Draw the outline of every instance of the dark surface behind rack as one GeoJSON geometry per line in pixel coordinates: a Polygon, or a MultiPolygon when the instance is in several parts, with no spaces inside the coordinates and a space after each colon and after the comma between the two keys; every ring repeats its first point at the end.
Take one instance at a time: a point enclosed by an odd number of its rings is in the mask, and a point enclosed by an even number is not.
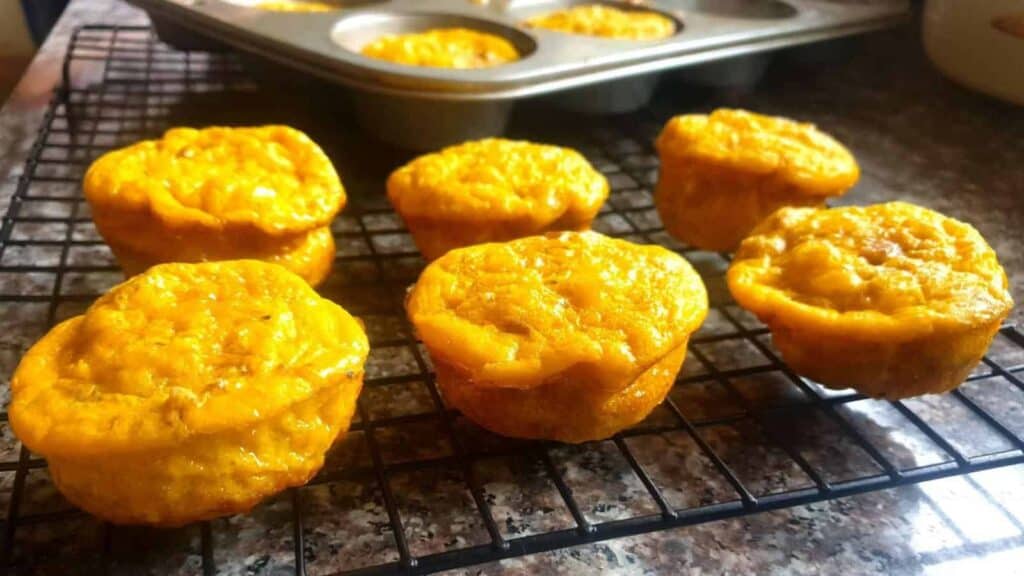
{"type": "Polygon", "coordinates": [[[122,279],[111,255],[94,230],[78,184],[89,162],[108,149],[158,134],[171,125],[290,123],[311,133],[336,161],[352,199],[334,226],[339,248],[335,271],[321,291],[365,319],[373,347],[356,423],[309,486],[289,491],[245,515],[169,532],[106,526],[70,507],[54,490],[44,472],[45,462],[16,444],[2,415],[6,450],[0,451],[0,474],[12,478],[2,537],[2,570],[54,572],[253,572],[309,574],[427,572],[605,539],[749,514],[1024,462],[1019,412],[1024,408],[1024,334],[1012,327],[1003,328],[985,361],[961,389],[945,396],[890,403],[864,399],[856,393],[831,391],[795,376],[780,360],[764,327],[729,301],[722,278],[728,258],[676,245],[662,230],[649,196],[657,161],[649,145],[669,109],[601,121],[553,115],[541,106],[526,106],[513,120],[512,135],[577,147],[608,177],[614,190],[594,228],[639,242],[658,242],[684,253],[704,276],[714,304],[706,324],[696,336],[678,382],[667,401],[644,422],[608,441],[577,446],[498,439],[445,408],[433,385],[429,361],[405,321],[400,301],[424,263],[381,193],[384,175],[405,158],[360,136],[338,109],[344,96],[283,77],[258,88],[234,56],[173,52],[154,40],[149,28],[94,26],[81,29],[72,41],[66,66],[82,68],[74,85],[65,86],[53,101],[0,232],[0,302],[17,325],[36,333],[85,308],[96,296],[122,279]]]}

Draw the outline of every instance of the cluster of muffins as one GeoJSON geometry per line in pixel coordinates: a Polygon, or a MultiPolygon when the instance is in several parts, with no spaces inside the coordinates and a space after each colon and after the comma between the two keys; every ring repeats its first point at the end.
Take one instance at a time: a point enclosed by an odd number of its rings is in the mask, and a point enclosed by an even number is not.
{"type": "Polygon", "coordinates": [[[312,288],[329,273],[336,253],[330,222],[346,201],[342,184],[328,157],[307,135],[283,125],[246,128],[171,129],[158,140],[141,142],[103,155],[88,169],[82,185],[94,222],[129,277],[77,316],[58,324],[25,355],[12,379],[11,426],[26,446],[47,458],[55,484],[73,504],[111,522],[170,526],[243,511],[284,488],[304,484],[321,467],[327,449],[349,428],[369,349],[361,324],[338,305],[320,297],[312,288]]]}
{"type": "MultiPolygon", "coordinates": [[[[608,193],[603,178],[573,151],[535,144],[492,139],[459,145],[417,159],[391,174],[387,195],[431,265],[423,272],[407,303],[408,314],[435,362],[438,385],[447,402],[481,425],[505,435],[575,441],[606,437],[641,418],[662,399],[666,383],[645,370],[673,376],[679,367],[672,354],[685,350],[686,337],[699,325],[676,318],[667,327],[653,311],[688,309],[693,318],[704,318],[707,297],[681,271],[671,277],[678,284],[657,286],[658,273],[675,265],[631,245],[590,233],[551,232],[586,229],[608,193]],[[640,352],[628,328],[616,327],[617,312],[677,339],[649,356],[640,352]],[[623,342],[598,337],[609,334],[627,335],[629,357],[638,361],[621,370],[615,360],[623,342]],[[650,285],[618,284],[648,273],[650,285]],[[650,302],[643,313],[625,294],[650,302]]],[[[727,282],[738,303],[767,323],[783,357],[797,372],[834,388],[852,387],[872,397],[897,398],[946,391],[958,385],[978,362],[1012,306],[1006,277],[993,251],[974,228],[923,208],[899,202],[858,208],[824,208],[825,198],[842,195],[858,181],[859,167],[847,149],[812,125],[736,110],[718,110],[708,115],[686,115],[670,119],[656,142],[662,164],[654,200],[668,232],[700,249],[736,251],[727,282]]]]}
{"type": "MultiPolygon", "coordinates": [[[[345,200],[340,181],[321,150],[300,132],[285,127],[174,129],[161,138],[105,154],[88,169],[84,184],[95,222],[131,278],[96,301],[87,311],[56,326],[25,355],[13,379],[10,422],[27,447],[47,458],[56,486],[76,505],[112,522],[169,526],[240,512],[281,489],[304,483],[321,467],[326,449],[349,428],[369,348],[361,325],[342,308],[316,295],[311,286],[322,277],[286,258],[292,238],[320,234],[345,200]]],[[[707,295],[699,276],[681,256],[658,246],[641,246],[586,231],[608,194],[608,181],[574,150],[531,142],[491,139],[459,145],[414,160],[388,178],[388,195],[432,263],[409,296],[408,313],[433,357],[443,397],[485,427],[508,435],[575,442],[604,438],[643,419],[666,396],[685,357],[687,341],[707,313],[707,295]]]]}
{"type": "Polygon", "coordinates": [[[766,323],[782,356],[794,370],[831,388],[852,388],[871,397],[897,399],[928,393],[941,393],[958,386],[980,360],[1012,305],[1007,278],[992,249],[973,227],[924,208],[900,202],[861,207],[825,208],[824,199],[844,194],[859,179],[859,169],[852,155],[840,144],[811,125],[735,110],[718,110],[712,113],[679,116],[669,121],[655,143],[662,161],[654,201],[667,231],[687,244],[709,250],[736,251],[726,279],[735,300],[766,323]]]}
{"type": "MultiPolygon", "coordinates": [[[[96,301],[85,313],[57,325],[25,355],[12,380],[11,426],[28,448],[48,458],[54,482],[72,503],[117,523],[176,525],[245,510],[282,488],[304,484],[321,466],[328,447],[349,428],[370,346],[359,321],[312,289],[329,272],[335,249],[328,224],[346,201],[340,179],[323,151],[303,133],[279,125],[254,128],[180,129],[102,156],[88,171],[83,185],[96,225],[131,278],[96,301]]],[[[708,296],[700,277],[681,255],[660,246],[640,245],[588,231],[609,193],[608,181],[574,149],[494,138],[460,144],[414,159],[387,178],[387,196],[429,264],[409,292],[405,310],[436,367],[436,384],[446,402],[483,427],[506,436],[580,442],[606,438],[643,420],[667,396],[686,356],[687,344],[708,313],[708,296]]],[[[858,180],[858,166],[846,148],[811,125],[734,110],[672,118],[656,141],[662,164],[654,202],[670,234],[706,250],[736,250],[726,280],[737,302],[766,322],[784,359],[794,370],[827,386],[856,389],[872,397],[899,398],[957,387],[979,361],[1012,305],[1006,276],[989,244],[971,226],[901,201],[864,207],[824,208],[824,199],[844,193],[858,180]]]]}
{"type": "MultiPolygon", "coordinates": [[[[687,115],[670,119],[656,142],[662,164],[654,200],[668,232],[694,247],[736,252],[727,282],[738,303],[768,324],[781,355],[797,372],[833,388],[852,387],[869,396],[892,399],[947,391],[960,383],[979,361],[1012,306],[1007,279],[992,249],[973,227],[924,208],[898,202],[865,207],[826,209],[824,199],[844,194],[860,177],[856,160],[841,144],[811,125],[737,110],[719,110],[707,115],[687,115]]],[[[419,158],[391,175],[387,193],[426,258],[432,260],[408,300],[408,314],[435,361],[438,385],[446,400],[481,425],[506,435],[576,441],[605,437],[644,416],[660,399],[659,385],[636,371],[617,372],[613,362],[619,343],[577,340],[577,334],[595,335],[600,329],[582,319],[596,317],[608,329],[616,317],[601,309],[617,280],[671,267],[666,261],[653,264],[638,251],[616,250],[615,241],[589,233],[549,232],[587,227],[607,193],[597,174],[569,151],[560,155],[573,166],[552,171],[550,162],[530,157],[525,173],[517,148],[552,159],[561,154],[534,144],[493,139],[461,145],[419,158]],[[654,387],[643,398],[654,404],[624,408],[619,395],[641,380],[654,387]],[[635,269],[615,267],[612,252],[637,264],[635,269]],[[579,358],[592,344],[601,360],[579,358]],[[558,350],[544,359],[544,344],[558,350]],[[570,276],[570,293],[560,291],[570,276]],[[614,413],[613,405],[630,413],[614,413]]],[[[683,294],[695,317],[703,317],[702,295],[678,286],[656,288],[632,286],[623,290],[670,310],[667,293],[683,294]]],[[[643,366],[677,371],[669,353],[677,344],[643,366]]],[[[675,320],[681,343],[697,325],[675,320]]],[[[650,312],[641,315],[653,330],[664,328],[650,312]]],[[[613,308],[629,316],[636,309],[621,301],[613,308]]]]}
{"type": "MultiPolygon", "coordinates": [[[[128,277],[79,315],[57,325],[25,354],[11,382],[10,424],[27,448],[46,457],[55,485],[76,505],[110,522],[170,526],[241,512],[286,487],[304,484],[318,471],[330,446],[349,429],[370,347],[360,322],[312,289],[330,273],[336,250],[329,224],[347,202],[342,182],[324,151],[303,133],[281,125],[246,128],[178,129],[102,156],[89,169],[82,184],[96,226],[128,277]]],[[[408,294],[405,309],[435,366],[437,386],[446,403],[488,430],[507,436],[577,442],[607,438],[643,420],[667,396],[686,357],[688,342],[709,311],[705,285],[686,259],[664,247],[633,244],[588,230],[609,194],[608,180],[575,150],[546,144],[493,138],[459,144],[412,160],[387,178],[387,195],[428,264],[408,294]]],[[[958,386],[979,361],[1013,305],[1006,276],[991,248],[972,226],[901,201],[864,207],[825,208],[826,199],[844,194],[859,180],[858,163],[838,141],[808,124],[736,110],[673,117],[655,141],[661,162],[654,203],[668,233],[694,248],[736,252],[726,278],[736,301],[766,323],[783,358],[792,369],[825,385],[891,399],[945,391],[958,386]]],[[[460,27],[380,37],[361,49],[365,56],[406,65],[470,69],[503,65],[521,58],[515,46],[499,36],[460,27]]],[[[651,10],[584,4],[530,18],[524,26],[564,33],[625,40],[656,40],[676,34],[675,21],[651,10]]],[[[332,4],[279,0],[255,3],[266,10],[324,11],[332,4]]]]}
{"type": "Polygon", "coordinates": [[[587,231],[609,192],[607,180],[576,151],[556,146],[494,138],[456,145],[415,159],[392,173],[387,182],[387,195],[424,257],[431,261],[411,291],[406,305],[408,316],[432,358],[438,387],[446,402],[486,429],[509,436],[577,442],[605,438],[644,419],[666,396],[685,357],[687,341],[707,314],[707,297],[703,282],[684,258],[659,246],[642,246],[587,231]]]}

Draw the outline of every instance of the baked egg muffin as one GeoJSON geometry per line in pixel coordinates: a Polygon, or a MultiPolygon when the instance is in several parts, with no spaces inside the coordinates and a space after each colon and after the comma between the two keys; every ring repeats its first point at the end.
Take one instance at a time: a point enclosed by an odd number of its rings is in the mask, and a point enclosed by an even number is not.
{"type": "Polygon", "coordinates": [[[387,182],[388,198],[405,223],[420,251],[426,259],[433,260],[453,248],[487,242],[504,241],[554,230],[587,230],[610,191],[607,181],[580,153],[567,148],[535,143],[492,138],[460,144],[417,158],[391,174],[387,182]]]}
{"type": "Polygon", "coordinates": [[[653,11],[638,9],[623,9],[601,4],[586,4],[572,7],[543,14],[526,20],[525,26],[572,34],[614,39],[637,40],[654,40],[666,38],[675,34],[677,26],[672,19],[653,11]]]}
{"type": "Polygon", "coordinates": [[[717,251],[732,251],[761,220],[783,206],[823,206],[826,198],[842,195],[859,180],[859,168],[854,158],[845,147],[810,124],[738,110],[720,109],[708,114],[677,115],[666,124],[655,143],[661,163],[655,194],[655,206],[667,231],[681,241],[698,248],[717,251]]]}
{"type": "Polygon", "coordinates": [[[464,69],[483,68],[509,63],[519,59],[519,53],[513,44],[500,36],[464,28],[442,28],[418,32],[382,36],[364,47],[361,52],[364,56],[411,66],[419,66],[464,69]]]}
{"type": "Polygon", "coordinates": [[[699,276],[684,258],[660,246],[639,245],[590,232],[558,232],[500,243],[488,243],[450,251],[425,269],[407,298],[407,313],[434,362],[438,386],[446,402],[482,427],[507,436],[577,442],[605,438],[644,419],[669,391],[684,359],[690,334],[703,322],[708,306],[706,290],[699,276]]]}
{"type": "Polygon", "coordinates": [[[141,142],[104,154],[91,165],[84,178],[84,192],[97,228],[129,276],[160,262],[193,262],[249,258],[279,262],[315,285],[329,273],[336,249],[328,225],[345,204],[346,196],[337,172],[319,146],[303,133],[285,125],[242,128],[216,127],[202,129],[178,128],[168,130],[161,139],[141,142]]]}
{"type": "Polygon", "coordinates": [[[972,226],[924,208],[899,201],[863,207],[781,209],[759,225],[738,249],[727,276],[729,288],[738,303],[758,316],[771,330],[773,341],[787,363],[801,374],[832,388],[853,388],[872,397],[893,399],[947,391],[958,386],[978,363],[1012,306],[1007,277],[993,250],[972,226]]]}
{"type": "Polygon", "coordinates": [[[263,499],[287,487],[304,484],[322,466],[325,452],[348,428],[360,389],[369,345],[360,324],[341,307],[318,296],[301,278],[278,265],[252,260],[157,265],[119,285],[93,303],[84,314],[58,324],[26,353],[12,378],[9,417],[14,432],[26,446],[47,459],[54,483],[72,504],[113,523],[172,526],[245,511],[263,499]]]}

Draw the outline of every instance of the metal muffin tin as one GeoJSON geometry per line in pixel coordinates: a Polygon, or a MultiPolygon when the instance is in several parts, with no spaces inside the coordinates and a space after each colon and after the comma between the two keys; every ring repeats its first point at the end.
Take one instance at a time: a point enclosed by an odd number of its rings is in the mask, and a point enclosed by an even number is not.
{"type": "Polygon", "coordinates": [[[206,48],[223,44],[350,88],[358,116],[367,130],[380,138],[403,147],[428,149],[471,138],[501,134],[514,100],[550,94],[561,104],[593,114],[631,111],[646,104],[662,71],[737,57],[886,27],[908,14],[909,0],[651,0],[647,2],[604,2],[569,0],[374,0],[339,1],[337,11],[314,13],[273,12],[244,4],[245,0],[128,0],[148,11],[162,39],[183,49],[206,48]],[[361,48],[381,35],[420,31],[443,27],[465,27],[503,36],[519,49],[521,60],[492,68],[465,70],[408,66],[361,56],[361,48]],[[526,27],[523,22],[530,17],[574,5],[595,3],[659,12],[676,22],[676,34],[662,40],[640,41],[588,37],[526,27]]]}

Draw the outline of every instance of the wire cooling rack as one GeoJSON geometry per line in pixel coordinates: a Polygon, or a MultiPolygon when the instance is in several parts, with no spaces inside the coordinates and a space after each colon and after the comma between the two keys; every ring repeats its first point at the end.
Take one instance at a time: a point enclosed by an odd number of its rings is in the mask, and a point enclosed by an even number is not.
{"type": "Polygon", "coordinates": [[[5,332],[0,356],[7,377],[23,349],[57,321],[82,311],[95,297],[122,279],[114,260],[93,227],[78,184],[87,163],[107,149],[156,135],[170,125],[289,121],[313,133],[339,165],[353,200],[334,226],[339,248],[335,272],[321,291],[364,319],[373,346],[356,420],[348,437],[333,448],[321,473],[308,485],[276,496],[247,514],[173,530],[111,527],[73,508],[56,492],[45,473],[46,462],[19,445],[0,414],[0,506],[5,506],[0,567],[20,573],[369,574],[420,573],[792,506],[1023,462],[1024,335],[1013,327],[1002,328],[986,358],[964,386],[950,394],[898,402],[872,401],[850,391],[830,391],[797,376],[781,362],[764,326],[730,302],[723,281],[727,258],[677,245],[662,230],[649,194],[657,163],[649,144],[664,118],[652,113],[566,131],[528,112],[514,122],[513,133],[577,147],[608,177],[614,190],[594,228],[640,242],[659,242],[683,253],[704,276],[714,305],[668,398],[646,421],[606,441],[575,446],[504,439],[487,433],[445,407],[433,385],[430,362],[403,317],[401,298],[423,265],[407,232],[382,198],[383,176],[403,159],[360,138],[344,118],[324,114],[341,95],[321,92],[295,79],[279,78],[260,91],[233,55],[174,52],[158,42],[146,27],[88,26],[75,33],[65,62],[66,82],[49,109],[0,232],[0,302],[5,332]]]}

